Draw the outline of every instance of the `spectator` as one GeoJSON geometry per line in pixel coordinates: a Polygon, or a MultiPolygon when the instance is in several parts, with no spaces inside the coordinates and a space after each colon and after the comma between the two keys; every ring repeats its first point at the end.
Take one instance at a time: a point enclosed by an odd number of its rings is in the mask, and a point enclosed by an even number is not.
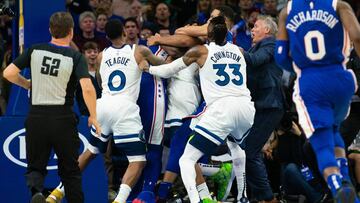
{"type": "MultiPolygon", "coordinates": [[[[97,80],[96,74],[97,70],[97,62],[96,60],[99,53],[98,45],[94,42],[85,42],[83,49],[83,54],[85,57],[88,67],[88,69],[90,77],[92,83],[95,88],[96,94],[96,98],[100,98],[101,96],[101,88],[98,83],[97,80]]],[[[89,112],[84,101],[84,99],[82,95],[82,90],[80,85],[77,86],[76,94],[76,98],[79,108],[80,113],[85,116],[89,116],[89,112]]]]}
{"type": "Polygon", "coordinates": [[[358,133],[353,143],[348,147],[349,155],[348,154],[349,159],[353,160],[354,164],[353,168],[355,180],[355,184],[356,190],[358,193],[360,190],[360,133],[358,133]]]}
{"type": "Polygon", "coordinates": [[[226,1],[224,0],[211,0],[211,7],[212,9],[210,10],[213,10],[217,8],[225,5],[226,1]]]}
{"type": "MultiPolygon", "coordinates": [[[[353,97],[350,108],[350,112],[347,118],[341,123],[340,128],[340,133],[343,139],[345,144],[345,148],[348,148],[348,153],[349,151],[348,157],[355,162],[355,185],[357,190],[360,190],[360,164],[359,143],[360,145],[359,139],[355,136],[360,136],[358,135],[360,128],[360,91],[359,88],[353,97]]],[[[357,79],[358,85],[360,81],[360,57],[356,54],[355,50],[352,50],[349,60],[347,64],[347,68],[353,70],[357,79]]]]}
{"type": "Polygon", "coordinates": [[[101,0],[96,10],[97,15],[98,14],[101,13],[105,13],[107,17],[108,18],[109,18],[113,15],[112,12],[111,1],[109,0],[101,0]]]}
{"type": "MultiPolygon", "coordinates": [[[[340,128],[340,133],[342,136],[344,140],[345,146],[345,148],[348,148],[355,138],[358,133],[360,129],[360,92],[359,88],[354,96],[353,95],[349,116],[341,123],[340,128]]],[[[357,83],[359,84],[360,80],[360,59],[357,55],[354,48],[351,53],[350,56],[349,60],[347,64],[347,68],[353,70],[357,79],[357,83]]]]}
{"type": "Polygon", "coordinates": [[[176,28],[176,24],[173,22],[172,22],[170,17],[171,15],[168,5],[164,3],[160,3],[156,6],[155,13],[155,24],[160,28],[168,28],[172,34],[173,33],[174,33],[176,28]]]}
{"type": "Polygon", "coordinates": [[[69,11],[72,15],[74,18],[74,14],[77,15],[78,15],[86,11],[92,11],[92,7],[89,4],[89,0],[67,0],[66,3],[66,5],[69,11]]]}
{"type": "Polygon", "coordinates": [[[211,8],[210,0],[199,0],[197,7],[197,21],[198,25],[202,25],[206,23],[210,16],[211,8]]]}
{"type": "MultiPolygon", "coordinates": [[[[322,179],[320,173],[311,170],[315,167],[310,166],[313,162],[308,162],[305,158],[311,155],[309,154],[305,157],[303,146],[305,142],[305,138],[301,131],[299,126],[291,114],[287,113],[283,118],[279,128],[275,131],[278,136],[278,144],[274,155],[281,163],[282,178],[281,178],[283,193],[284,191],[283,198],[287,200],[295,199],[299,199],[303,196],[306,197],[306,202],[312,203],[319,202],[323,199],[327,191],[324,191],[321,184],[322,179]]],[[[314,158],[313,152],[311,154],[314,158]]]]}
{"type": "Polygon", "coordinates": [[[89,6],[91,7],[92,11],[96,11],[97,8],[99,4],[99,0],[89,0],[89,6]]]}
{"type": "Polygon", "coordinates": [[[269,15],[273,17],[277,17],[278,13],[277,6],[277,1],[279,0],[264,0],[264,5],[261,11],[263,15],[269,15]]]}
{"type": "Polygon", "coordinates": [[[135,17],[137,21],[139,26],[142,27],[143,23],[146,19],[147,18],[143,15],[142,10],[142,5],[140,1],[136,0],[134,0],[130,7],[130,17],[135,17]]]}
{"type": "MultiPolygon", "coordinates": [[[[9,48],[7,47],[11,47],[12,37],[11,32],[12,34],[12,20],[13,18],[6,15],[2,15],[1,17],[0,15],[0,35],[3,41],[4,51],[4,52],[9,48]]],[[[0,64],[2,64],[1,62],[0,64]]]]}
{"type": "Polygon", "coordinates": [[[196,15],[197,11],[197,7],[199,0],[193,0],[189,1],[185,0],[171,0],[170,8],[175,11],[173,15],[173,17],[175,17],[177,27],[178,26],[184,26],[192,16],[196,15]]]}
{"type": "Polygon", "coordinates": [[[140,38],[139,37],[140,29],[137,23],[137,22],[136,18],[132,17],[128,18],[127,18],[124,23],[124,30],[126,34],[125,40],[126,44],[133,44],[146,45],[146,42],[140,38]]]}
{"type": "Polygon", "coordinates": [[[256,111],[253,125],[246,139],[241,146],[245,149],[246,155],[246,178],[253,196],[257,201],[274,202],[274,196],[267,178],[267,174],[261,153],[262,148],[283,117],[284,111],[284,100],[281,86],[282,70],[276,64],[274,60],[275,39],[274,36],[277,31],[277,24],[269,17],[260,16],[257,20],[254,27],[251,32],[253,37],[253,46],[248,52],[244,52],[244,56],[247,64],[248,75],[248,86],[251,92],[252,99],[254,99],[256,111]]]}
{"type": "Polygon", "coordinates": [[[147,16],[145,14],[145,9],[149,8],[147,6],[143,6],[140,1],[136,0],[134,0],[132,4],[131,5],[130,16],[136,18],[137,22],[140,28],[144,27],[144,26],[149,28],[152,30],[154,29],[155,25],[147,20],[147,16]]]}
{"type": "Polygon", "coordinates": [[[6,80],[3,77],[3,69],[10,64],[11,56],[11,50],[9,50],[4,53],[4,55],[2,65],[0,69],[0,115],[1,115],[5,114],[6,110],[7,102],[9,97],[10,87],[10,83],[6,80]]]}
{"type": "Polygon", "coordinates": [[[121,20],[122,21],[127,18],[130,17],[131,4],[132,4],[134,0],[113,0],[112,3],[112,13],[113,17],[111,18],[117,18],[121,20]]]}
{"type": "Polygon", "coordinates": [[[80,14],[79,19],[81,33],[74,35],[74,37],[73,41],[76,45],[79,51],[83,51],[83,47],[86,42],[91,41],[97,43],[98,46],[100,51],[101,51],[110,44],[108,40],[104,37],[99,36],[95,34],[95,24],[96,20],[95,15],[91,12],[87,11],[80,14]]]}
{"type": "Polygon", "coordinates": [[[277,10],[280,11],[281,11],[282,7],[283,9],[286,4],[287,4],[287,0],[278,0],[277,6],[277,10]]]}
{"type": "Polygon", "coordinates": [[[242,19],[247,19],[249,14],[249,12],[254,6],[254,0],[239,0],[239,4],[238,4],[240,8],[240,14],[242,19]]]}
{"type": "Polygon", "coordinates": [[[105,30],[105,26],[108,20],[107,14],[104,12],[97,12],[96,25],[96,31],[95,35],[97,35],[101,36],[106,37],[105,30]]]}
{"type": "Polygon", "coordinates": [[[72,16],[74,20],[74,33],[76,33],[80,32],[79,25],[79,15],[84,12],[87,11],[92,11],[92,9],[90,5],[88,0],[66,0],[66,6],[68,11],[69,11],[72,16]]]}

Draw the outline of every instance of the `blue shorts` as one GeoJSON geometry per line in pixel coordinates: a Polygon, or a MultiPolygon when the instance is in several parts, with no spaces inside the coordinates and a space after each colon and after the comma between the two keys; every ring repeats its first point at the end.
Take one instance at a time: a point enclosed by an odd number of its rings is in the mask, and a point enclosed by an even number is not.
{"type": "Polygon", "coordinates": [[[344,120],[348,113],[352,95],[355,93],[356,86],[354,74],[344,69],[341,65],[313,68],[308,68],[301,70],[301,75],[299,75],[294,87],[293,100],[296,106],[299,117],[299,122],[308,138],[312,135],[315,130],[321,128],[325,128],[337,126],[344,120]]]}

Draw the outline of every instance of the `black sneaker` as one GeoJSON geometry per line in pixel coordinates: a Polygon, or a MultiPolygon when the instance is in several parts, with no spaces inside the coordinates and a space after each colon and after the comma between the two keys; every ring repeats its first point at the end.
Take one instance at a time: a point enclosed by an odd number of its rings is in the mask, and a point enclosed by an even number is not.
{"type": "Polygon", "coordinates": [[[31,203],[46,203],[46,200],[43,194],[39,192],[37,193],[32,196],[31,203]]]}

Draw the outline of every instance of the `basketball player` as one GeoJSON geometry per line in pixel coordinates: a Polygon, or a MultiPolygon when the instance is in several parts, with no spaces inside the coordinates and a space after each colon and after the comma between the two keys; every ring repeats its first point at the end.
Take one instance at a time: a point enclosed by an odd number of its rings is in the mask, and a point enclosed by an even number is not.
{"type": "Polygon", "coordinates": [[[299,117],[299,121],[316,154],[319,169],[328,185],[336,202],[359,202],[355,191],[350,182],[347,161],[344,148],[344,142],[339,132],[339,125],[344,119],[349,109],[350,100],[357,87],[354,78],[354,74],[345,69],[346,59],[349,53],[349,41],[353,40],[357,54],[360,54],[360,26],[350,6],[345,2],[338,0],[321,1],[317,0],[291,0],[282,11],[280,15],[278,38],[275,59],[283,67],[291,70],[292,63],[298,77],[295,85],[293,97],[299,117]]]}
{"type": "MultiPolygon", "coordinates": [[[[146,163],[145,152],[146,154],[145,144],[143,139],[143,131],[139,113],[139,108],[136,103],[139,93],[141,75],[143,68],[148,63],[144,60],[148,60],[151,64],[161,64],[163,60],[153,55],[147,47],[134,45],[128,45],[123,43],[123,26],[120,20],[110,20],[105,27],[107,37],[111,40],[112,45],[99,54],[100,68],[99,72],[101,77],[102,85],[102,97],[97,100],[97,113],[99,121],[103,128],[101,136],[96,136],[93,127],[91,130],[92,136],[89,141],[89,145],[84,153],[79,158],[79,167],[83,170],[90,161],[99,153],[105,153],[109,137],[113,137],[116,147],[123,151],[126,155],[129,162],[128,167],[122,179],[122,183],[117,196],[114,202],[125,202],[131,191],[131,189],[137,181],[146,163]]],[[[53,199],[59,197],[59,192],[63,193],[60,186],[49,196],[53,199]]]]}
{"type": "Polygon", "coordinates": [[[195,179],[196,177],[195,164],[204,154],[211,155],[218,146],[231,134],[234,140],[241,142],[243,136],[250,128],[252,124],[255,111],[254,105],[251,101],[250,91],[246,88],[246,64],[240,49],[236,46],[226,42],[227,29],[224,17],[220,16],[211,19],[208,28],[208,38],[211,44],[197,46],[191,49],[182,57],[169,64],[158,66],[153,66],[149,68],[149,73],[163,77],[168,77],[185,68],[195,62],[200,68],[199,72],[202,91],[207,107],[199,122],[195,127],[195,135],[190,139],[180,160],[180,166],[182,178],[186,188],[191,202],[196,203],[200,201],[199,195],[197,191],[195,179]]]}

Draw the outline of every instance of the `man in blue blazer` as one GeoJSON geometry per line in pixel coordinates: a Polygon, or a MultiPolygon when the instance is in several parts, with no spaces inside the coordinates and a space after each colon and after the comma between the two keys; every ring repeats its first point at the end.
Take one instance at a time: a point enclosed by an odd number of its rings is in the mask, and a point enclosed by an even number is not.
{"type": "Polygon", "coordinates": [[[241,145],[246,153],[246,178],[251,190],[251,198],[261,202],[276,202],[267,177],[266,168],[263,161],[263,156],[261,151],[263,147],[273,131],[279,124],[283,116],[285,109],[285,101],[283,96],[281,80],[282,76],[282,69],[278,67],[274,60],[275,38],[274,36],[277,31],[277,26],[271,17],[259,16],[252,30],[253,45],[248,52],[243,52],[247,65],[248,88],[250,89],[252,98],[255,103],[256,112],[253,125],[246,138],[241,145]]]}

